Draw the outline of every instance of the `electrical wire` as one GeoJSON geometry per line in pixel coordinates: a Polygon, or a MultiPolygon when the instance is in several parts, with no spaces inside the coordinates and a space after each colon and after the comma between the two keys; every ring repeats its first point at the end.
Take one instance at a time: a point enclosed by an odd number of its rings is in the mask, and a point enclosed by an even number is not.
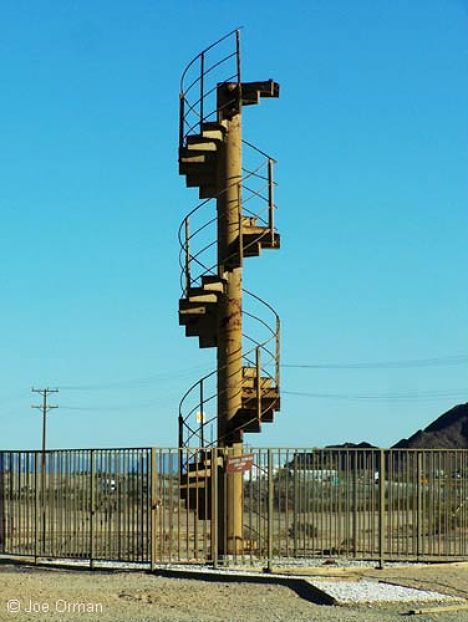
{"type": "Polygon", "coordinates": [[[400,369],[430,367],[438,367],[468,365],[468,355],[462,355],[449,356],[428,358],[424,359],[404,360],[391,361],[352,363],[300,363],[282,364],[281,367],[288,368],[321,369],[334,369],[338,370],[353,369],[400,369]]]}
{"type": "Polygon", "coordinates": [[[335,393],[318,393],[295,391],[282,391],[283,394],[301,397],[305,397],[319,399],[327,399],[351,401],[423,401],[467,397],[468,391],[425,391],[402,393],[378,394],[357,394],[335,393]]]}
{"type": "Polygon", "coordinates": [[[112,382],[80,385],[58,385],[58,390],[75,391],[85,391],[116,390],[121,389],[125,390],[129,388],[135,387],[135,388],[146,385],[153,385],[162,382],[166,384],[170,381],[184,378],[194,373],[206,369],[202,365],[172,372],[163,372],[145,377],[136,378],[112,382]]]}

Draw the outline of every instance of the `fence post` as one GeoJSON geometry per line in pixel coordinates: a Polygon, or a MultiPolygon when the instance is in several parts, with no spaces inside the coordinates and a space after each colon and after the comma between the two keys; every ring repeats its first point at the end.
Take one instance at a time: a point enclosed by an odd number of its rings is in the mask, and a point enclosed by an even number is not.
{"type": "Polygon", "coordinates": [[[37,564],[38,558],[38,523],[40,510],[39,506],[38,473],[38,452],[36,451],[34,455],[35,456],[34,465],[34,487],[35,491],[34,520],[34,563],[37,564]]]}
{"type": "Polygon", "coordinates": [[[211,519],[210,523],[211,529],[211,546],[213,566],[214,568],[218,568],[218,449],[214,447],[211,451],[211,519]]]}
{"type": "Polygon", "coordinates": [[[423,464],[423,455],[421,451],[417,451],[417,514],[416,518],[417,526],[417,559],[419,560],[421,555],[422,549],[421,545],[422,543],[422,488],[423,464]]]}
{"type": "Polygon", "coordinates": [[[150,557],[151,571],[154,571],[157,557],[157,527],[158,497],[158,479],[157,460],[156,449],[151,447],[151,460],[150,467],[151,471],[150,476],[150,493],[151,497],[150,501],[151,515],[150,526],[151,530],[150,537],[150,557]]]}
{"type": "Polygon", "coordinates": [[[379,568],[383,568],[384,564],[385,548],[385,544],[386,540],[385,535],[385,479],[386,475],[385,470],[385,450],[381,449],[380,452],[379,477],[379,550],[379,568]]]}
{"type": "Polygon", "coordinates": [[[357,555],[358,523],[357,525],[358,517],[358,501],[357,486],[358,464],[358,455],[356,451],[351,452],[352,459],[351,461],[352,483],[352,505],[353,509],[352,520],[352,537],[353,555],[355,559],[357,555]]]}
{"type": "Polygon", "coordinates": [[[274,492],[273,471],[273,459],[272,450],[271,447],[268,451],[268,554],[267,571],[272,573],[273,542],[273,496],[274,492]]]}
{"type": "Polygon", "coordinates": [[[94,567],[95,548],[94,545],[94,524],[95,502],[95,484],[94,480],[95,472],[95,459],[94,450],[90,450],[90,568],[93,569],[94,567]]]}

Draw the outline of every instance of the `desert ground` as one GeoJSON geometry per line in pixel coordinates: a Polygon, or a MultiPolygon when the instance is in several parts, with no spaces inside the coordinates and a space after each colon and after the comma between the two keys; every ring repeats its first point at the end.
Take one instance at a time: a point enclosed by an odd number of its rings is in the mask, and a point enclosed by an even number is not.
{"type": "MultiPolygon", "coordinates": [[[[155,621],[182,622],[226,622],[309,621],[376,622],[397,620],[415,606],[406,604],[350,607],[338,607],[318,605],[303,598],[286,586],[164,577],[139,571],[130,572],[70,570],[9,564],[2,564],[0,568],[0,621],[53,621],[98,620],[102,622],[151,622],[155,621]]],[[[359,575],[397,582],[402,585],[434,590],[461,597],[468,597],[468,565],[404,567],[375,570],[370,568],[353,571],[352,576],[359,575]]],[[[468,622],[468,610],[461,611],[419,615],[414,618],[421,622],[432,620],[468,622]]]]}

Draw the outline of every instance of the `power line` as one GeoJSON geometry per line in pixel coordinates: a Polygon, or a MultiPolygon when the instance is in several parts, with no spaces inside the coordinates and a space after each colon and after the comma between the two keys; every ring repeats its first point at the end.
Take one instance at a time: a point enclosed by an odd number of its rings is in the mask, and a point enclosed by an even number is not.
{"type": "MultiPolygon", "coordinates": [[[[454,366],[468,365],[468,355],[461,354],[421,359],[400,360],[373,362],[335,363],[286,363],[281,365],[282,368],[301,369],[334,370],[385,369],[400,369],[454,366]]],[[[59,390],[76,391],[86,391],[125,390],[133,386],[152,385],[184,377],[193,372],[204,369],[201,365],[174,372],[165,372],[143,377],[105,383],[74,385],[60,385],[59,390]]]]}
{"type": "Polygon", "coordinates": [[[287,368],[320,369],[338,370],[355,369],[402,369],[409,368],[438,367],[468,365],[468,355],[451,355],[453,356],[437,357],[423,359],[403,360],[391,361],[369,362],[347,363],[302,363],[282,364],[282,367],[287,368]]]}
{"type": "Polygon", "coordinates": [[[205,369],[203,366],[197,366],[174,372],[164,372],[144,377],[105,383],[88,384],[80,385],[60,385],[59,390],[82,391],[91,391],[127,389],[133,386],[137,387],[143,385],[150,385],[161,382],[167,383],[169,380],[173,380],[178,378],[182,378],[192,373],[205,369]]]}
{"type": "Polygon", "coordinates": [[[301,397],[305,397],[319,399],[326,399],[352,401],[423,401],[467,397],[468,390],[456,392],[442,391],[426,391],[402,393],[378,394],[358,394],[336,393],[318,393],[295,391],[283,391],[284,394],[301,397]]]}

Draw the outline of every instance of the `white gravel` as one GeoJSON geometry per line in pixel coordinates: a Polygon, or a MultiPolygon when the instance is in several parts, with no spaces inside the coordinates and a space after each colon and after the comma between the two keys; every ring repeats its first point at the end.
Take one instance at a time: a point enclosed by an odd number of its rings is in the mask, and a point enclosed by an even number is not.
{"type": "Polygon", "coordinates": [[[375,581],[341,581],[333,582],[309,580],[310,584],[326,593],[334,599],[337,604],[385,603],[406,602],[404,603],[423,602],[436,602],[459,601],[460,599],[432,591],[421,590],[375,581]]]}

